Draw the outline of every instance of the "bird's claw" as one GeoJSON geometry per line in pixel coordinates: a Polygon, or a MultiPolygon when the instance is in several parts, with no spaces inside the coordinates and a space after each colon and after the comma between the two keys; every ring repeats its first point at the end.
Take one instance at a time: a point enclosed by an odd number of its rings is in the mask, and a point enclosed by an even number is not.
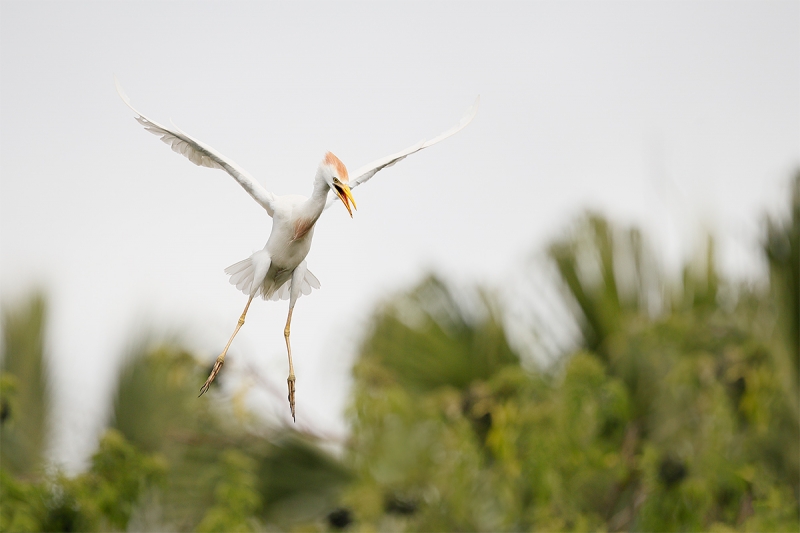
{"type": "Polygon", "coordinates": [[[208,378],[202,387],[201,386],[199,397],[206,393],[212,383],[224,364],[224,356],[217,357],[217,359],[208,378]]]}
{"type": "Polygon", "coordinates": [[[287,378],[288,392],[288,400],[289,400],[292,417],[294,422],[296,422],[295,409],[295,375],[291,375],[287,378]]]}

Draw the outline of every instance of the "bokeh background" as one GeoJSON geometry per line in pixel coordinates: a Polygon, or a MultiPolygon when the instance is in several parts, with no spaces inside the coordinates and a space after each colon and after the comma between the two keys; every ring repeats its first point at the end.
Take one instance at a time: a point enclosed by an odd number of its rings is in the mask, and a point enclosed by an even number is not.
{"type": "Polygon", "coordinates": [[[0,6],[0,284],[3,350],[0,526],[5,530],[588,530],[796,530],[798,525],[798,241],[800,233],[800,8],[797,2],[266,3],[180,2],[3,2],[0,6]],[[360,209],[352,220],[337,206],[322,216],[307,263],[324,287],[298,302],[292,327],[297,379],[298,423],[292,425],[285,397],[284,303],[256,302],[232,348],[218,386],[198,401],[194,395],[235,324],[245,300],[221,271],[264,245],[271,225],[265,213],[223,172],[195,167],[142,130],[113,90],[115,73],[138,109],[159,122],[168,120],[235,160],[274,193],[309,193],[318,160],[330,149],[352,169],[451,127],[479,93],[482,105],[474,122],[461,133],[382,172],[354,193],[360,209]]]}

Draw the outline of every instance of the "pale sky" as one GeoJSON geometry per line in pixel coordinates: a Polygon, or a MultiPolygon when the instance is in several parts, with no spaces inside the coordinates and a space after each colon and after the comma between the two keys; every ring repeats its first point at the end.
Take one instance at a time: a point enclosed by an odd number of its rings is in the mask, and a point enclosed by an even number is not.
{"type": "MultiPolygon", "coordinates": [[[[359,208],[352,221],[340,205],[328,210],[318,224],[308,262],[323,288],[298,301],[292,331],[299,422],[342,435],[351,364],[367,318],[383,298],[414,283],[431,268],[459,284],[479,283],[501,288],[521,272],[520,262],[542,248],[585,208],[598,209],[620,222],[643,225],[666,265],[675,265],[692,252],[696,230],[706,228],[719,235],[723,268],[732,276],[753,277],[760,273],[755,251],[762,214],[783,202],[789,177],[800,161],[800,2],[443,2],[439,3],[43,2],[0,2],[0,293],[4,307],[41,285],[50,295],[49,345],[57,426],[52,446],[54,459],[74,469],[83,463],[107,419],[114,375],[129,342],[141,331],[176,332],[209,363],[226,343],[247,298],[228,284],[222,269],[263,247],[272,221],[225,172],[196,167],[141,128],[113,90],[115,73],[136,107],[155,120],[177,126],[229,156],[273,192],[309,194],[316,166],[328,149],[352,169],[450,128],[480,93],[482,105],[474,122],[455,136],[384,171],[354,192],[359,208]]],[[[279,398],[254,402],[269,416],[289,420],[284,386],[288,368],[282,334],[288,304],[257,301],[232,348],[223,373],[233,377],[255,367],[278,390],[279,398]]]]}

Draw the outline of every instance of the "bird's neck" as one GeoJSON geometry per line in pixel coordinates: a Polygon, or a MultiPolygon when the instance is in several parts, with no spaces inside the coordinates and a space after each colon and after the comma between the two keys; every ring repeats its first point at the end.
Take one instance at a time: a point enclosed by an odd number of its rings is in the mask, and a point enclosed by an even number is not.
{"type": "Polygon", "coordinates": [[[305,203],[303,207],[305,216],[311,219],[315,222],[324,210],[330,188],[322,176],[318,173],[314,182],[314,188],[312,194],[305,203]]]}

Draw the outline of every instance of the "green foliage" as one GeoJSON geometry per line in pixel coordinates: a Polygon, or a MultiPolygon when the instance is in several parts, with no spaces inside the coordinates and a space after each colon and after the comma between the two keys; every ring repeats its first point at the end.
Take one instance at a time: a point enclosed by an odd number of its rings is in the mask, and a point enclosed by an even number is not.
{"type": "Polygon", "coordinates": [[[258,486],[263,502],[262,515],[266,521],[286,529],[297,523],[312,522],[331,510],[335,506],[341,488],[351,479],[351,473],[340,461],[321,451],[319,444],[316,440],[298,433],[288,432],[273,441],[259,457],[257,470],[258,486]]]}
{"type": "Polygon", "coordinates": [[[130,355],[120,374],[118,389],[113,401],[114,406],[112,425],[141,449],[151,451],[162,451],[170,440],[180,439],[182,435],[198,424],[197,417],[209,415],[199,412],[195,385],[204,371],[189,353],[176,347],[168,345],[158,345],[152,348],[140,347],[130,355]]]}
{"type": "Polygon", "coordinates": [[[344,500],[361,520],[381,530],[394,529],[407,521],[412,529],[430,530],[502,528],[509,525],[500,513],[486,512],[505,496],[503,473],[484,467],[496,455],[506,453],[502,446],[491,446],[497,406],[494,388],[506,395],[527,378],[521,378],[518,358],[506,342],[501,319],[487,297],[472,299],[470,308],[466,308],[440,280],[429,278],[407,296],[389,305],[376,317],[372,335],[367,340],[356,368],[355,399],[351,415],[353,429],[350,457],[358,477],[344,500]]]}
{"type": "MultiPolygon", "coordinates": [[[[296,523],[314,523],[335,504],[338,488],[348,479],[348,470],[322,450],[313,440],[293,432],[277,431],[273,441],[251,434],[245,428],[252,420],[233,417],[224,409],[214,409],[220,400],[197,399],[196,393],[207,372],[186,351],[164,343],[150,347],[144,342],[130,356],[121,373],[114,405],[113,427],[101,439],[88,471],[72,478],[59,474],[21,479],[0,467],[0,531],[121,531],[131,527],[146,530],[255,531],[270,527],[284,529],[296,523]]],[[[3,374],[2,401],[14,408],[18,401],[19,380],[11,374],[3,374]]]]}
{"type": "MultiPolygon", "coordinates": [[[[637,230],[620,230],[594,214],[579,222],[573,235],[549,248],[577,323],[581,325],[583,349],[566,357],[552,372],[526,373],[507,344],[498,315],[466,310],[460,298],[434,278],[390,303],[378,314],[355,369],[354,400],[351,415],[353,432],[348,458],[358,476],[341,500],[353,511],[360,528],[367,530],[645,530],[742,531],[798,529],[800,429],[793,393],[787,393],[782,353],[793,347],[790,334],[777,343],[771,333],[778,313],[787,313],[774,296],[797,290],[773,274],[771,293],[726,282],[716,272],[711,239],[701,260],[685,268],[681,285],[665,280],[637,230]],[[480,366],[482,348],[469,341],[490,330],[502,363],[480,366]],[[736,295],[721,305],[721,294],[736,295]],[[469,316],[484,320],[451,319],[469,316]]],[[[770,226],[783,229],[785,239],[797,244],[792,224],[770,226]]]]}
{"type": "Polygon", "coordinates": [[[197,531],[210,533],[219,531],[234,532],[244,532],[257,531],[261,528],[254,516],[261,506],[261,496],[256,489],[257,481],[255,474],[257,464],[253,459],[242,453],[235,450],[227,450],[222,455],[221,462],[222,470],[216,482],[214,506],[210,508],[198,526],[197,531]]]}
{"type": "Polygon", "coordinates": [[[18,476],[34,477],[42,466],[41,459],[46,443],[49,394],[47,382],[46,362],[44,356],[44,333],[46,325],[46,302],[43,294],[37,293],[24,305],[3,309],[2,376],[0,380],[0,407],[2,418],[0,429],[0,466],[18,476]]]}
{"type": "Polygon", "coordinates": [[[92,465],[85,482],[92,492],[92,497],[102,514],[115,529],[125,529],[135,506],[148,488],[157,486],[163,482],[168,467],[164,458],[156,455],[145,455],[127,441],[122,434],[114,430],[109,430],[100,441],[99,450],[92,456],[92,465]]]}
{"type": "Polygon", "coordinates": [[[24,481],[16,478],[0,468],[0,488],[2,495],[0,506],[0,531],[117,531],[125,529],[132,513],[144,494],[162,482],[166,466],[162,458],[143,454],[138,451],[117,432],[111,429],[101,439],[98,451],[93,455],[90,470],[76,477],[69,478],[60,474],[36,481],[24,481]]]}
{"type": "Polygon", "coordinates": [[[656,263],[646,247],[640,232],[635,229],[623,232],[616,229],[599,215],[591,214],[577,222],[574,232],[574,238],[556,242],[549,247],[548,252],[556,266],[566,289],[565,296],[568,302],[572,303],[587,347],[605,358],[604,342],[609,336],[619,330],[624,319],[633,314],[646,313],[663,304],[659,299],[659,274],[656,263]]]}
{"type": "Polygon", "coordinates": [[[498,312],[486,295],[474,294],[469,306],[456,302],[456,295],[435,277],[430,277],[409,293],[400,297],[380,312],[380,316],[375,320],[374,329],[362,348],[362,360],[372,362],[385,368],[406,387],[422,390],[428,390],[445,385],[463,388],[474,380],[490,375],[509,364],[518,364],[518,358],[508,345],[498,312]]]}
{"type": "Polygon", "coordinates": [[[258,530],[270,524],[283,528],[295,523],[314,520],[331,505],[337,488],[347,480],[347,470],[324,452],[310,439],[286,430],[272,432],[269,439],[252,434],[244,428],[255,424],[246,414],[238,416],[219,406],[221,401],[216,390],[198,400],[197,393],[208,372],[191,355],[178,347],[164,344],[148,347],[143,343],[130,357],[121,374],[120,384],[114,400],[114,425],[141,449],[158,452],[165,457],[169,466],[164,487],[158,499],[161,510],[151,527],[181,530],[224,531],[243,531],[258,530]]]}
{"type": "Polygon", "coordinates": [[[41,522],[46,513],[45,500],[46,492],[41,486],[17,479],[4,469],[0,467],[0,531],[29,532],[35,532],[42,531],[41,522]]]}
{"type": "Polygon", "coordinates": [[[784,385],[792,397],[792,404],[797,408],[796,415],[800,415],[800,338],[800,170],[792,181],[788,220],[784,221],[772,219],[768,221],[764,247],[769,264],[772,295],[776,313],[776,325],[772,347],[777,353],[785,373],[784,385]]]}

